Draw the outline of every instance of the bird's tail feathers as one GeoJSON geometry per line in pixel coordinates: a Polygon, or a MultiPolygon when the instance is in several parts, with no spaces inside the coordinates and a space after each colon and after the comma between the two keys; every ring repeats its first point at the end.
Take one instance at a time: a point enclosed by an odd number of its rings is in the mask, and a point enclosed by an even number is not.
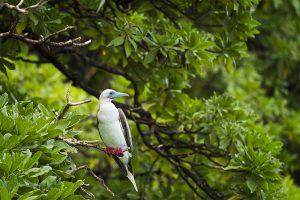
{"type": "Polygon", "coordinates": [[[128,172],[127,177],[129,180],[130,180],[134,187],[136,191],[137,192],[138,192],[137,185],[136,185],[134,177],[132,173],[128,171],[127,174],[128,172]]]}

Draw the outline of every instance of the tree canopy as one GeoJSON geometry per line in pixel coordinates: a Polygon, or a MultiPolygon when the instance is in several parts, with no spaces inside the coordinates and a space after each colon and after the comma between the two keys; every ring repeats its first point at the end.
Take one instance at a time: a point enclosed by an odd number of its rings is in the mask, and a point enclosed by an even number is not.
{"type": "Polygon", "coordinates": [[[243,199],[256,200],[299,199],[300,149],[299,59],[300,47],[300,3],[296,0],[285,1],[275,0],[211,0],[205,1],[161,0],[96,0],[26,0],[0,0],[0,168],[0,200],[17,199],[165,199],[225,199],[232,200],[243,199]],[[103,153],[103,146],[97,128],[96,114],[100,92],[108,87],[130,94],[131,98],[124,99],[113,103],[123,109],[128,119],[133,136],[133,166],[139,193],[135,192],[129,181],[124,178],[113,159],[103,153]]]}

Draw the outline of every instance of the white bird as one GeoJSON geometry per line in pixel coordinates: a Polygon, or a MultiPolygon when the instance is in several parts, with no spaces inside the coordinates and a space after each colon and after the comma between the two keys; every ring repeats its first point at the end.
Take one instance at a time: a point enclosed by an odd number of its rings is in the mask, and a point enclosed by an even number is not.
{"type": "Polygon", "coordinates": [[[124,96],[129,96],[128,94],[124,93],[117,92],[111,89],[105,89],[101,94],[99,98],[100,103],[99,110],[97,115],[98,123],[98,127],[100,134],[101,139],[106,146],[105,152],[109,155],[112,155],[113,157],[124,174],[132,183],[136,191],[138,191],[133,174],[132,166],[131,162],[132,156],[132,138],[128,123],[126,117],[124,113],[120,108],[116,108],[114,104],[111,102],[113,98],[124,96]]]}

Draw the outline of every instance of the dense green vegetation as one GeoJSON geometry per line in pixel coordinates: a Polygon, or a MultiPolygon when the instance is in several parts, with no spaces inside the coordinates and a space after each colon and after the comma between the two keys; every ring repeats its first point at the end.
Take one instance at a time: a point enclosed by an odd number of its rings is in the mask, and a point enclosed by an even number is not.
{"type": "Polygon", "coordinates": [[[296,0],[283,1],[273,0],[184,1],[180,0],[147,1],[125,0],[104,1],[78,0],[59,1],[55,0],[43,1],[32,0],[24,1],[0,1],[0,132],[0,199],[134,199],[263,199],[270,200],[284,199],[295,200],[300,199],[300,154],[299,65],[300,43],[300,3],[296,0]],[[102,144],[96,128],[96,115],[100,91],[107,88],[129,93],[131,97],[114,103],[125,111],[132,131],[134,144],[133,165],[139,192],[135,192],[128,180],[123,177],[115,162],[102,152],[102,144]],[[65,109],[69,102],[80,102],[88,99],[92,101],[65,109]],[[101,1],[100,11],[96,12],[101,1]]]}

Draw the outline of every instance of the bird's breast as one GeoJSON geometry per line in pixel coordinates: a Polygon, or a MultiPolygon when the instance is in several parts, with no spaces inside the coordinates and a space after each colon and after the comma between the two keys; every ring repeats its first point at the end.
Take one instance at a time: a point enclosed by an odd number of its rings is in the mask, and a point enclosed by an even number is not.
{"type": "Polygon", "coordinates": [[[109,104],[100,105],[99,111],[97,116],[99,121],[100,122],[105,123],[109,123],[114,121],[118,121],[119,119],[119,114],[117,108],[111,103],[109,104]]]}

